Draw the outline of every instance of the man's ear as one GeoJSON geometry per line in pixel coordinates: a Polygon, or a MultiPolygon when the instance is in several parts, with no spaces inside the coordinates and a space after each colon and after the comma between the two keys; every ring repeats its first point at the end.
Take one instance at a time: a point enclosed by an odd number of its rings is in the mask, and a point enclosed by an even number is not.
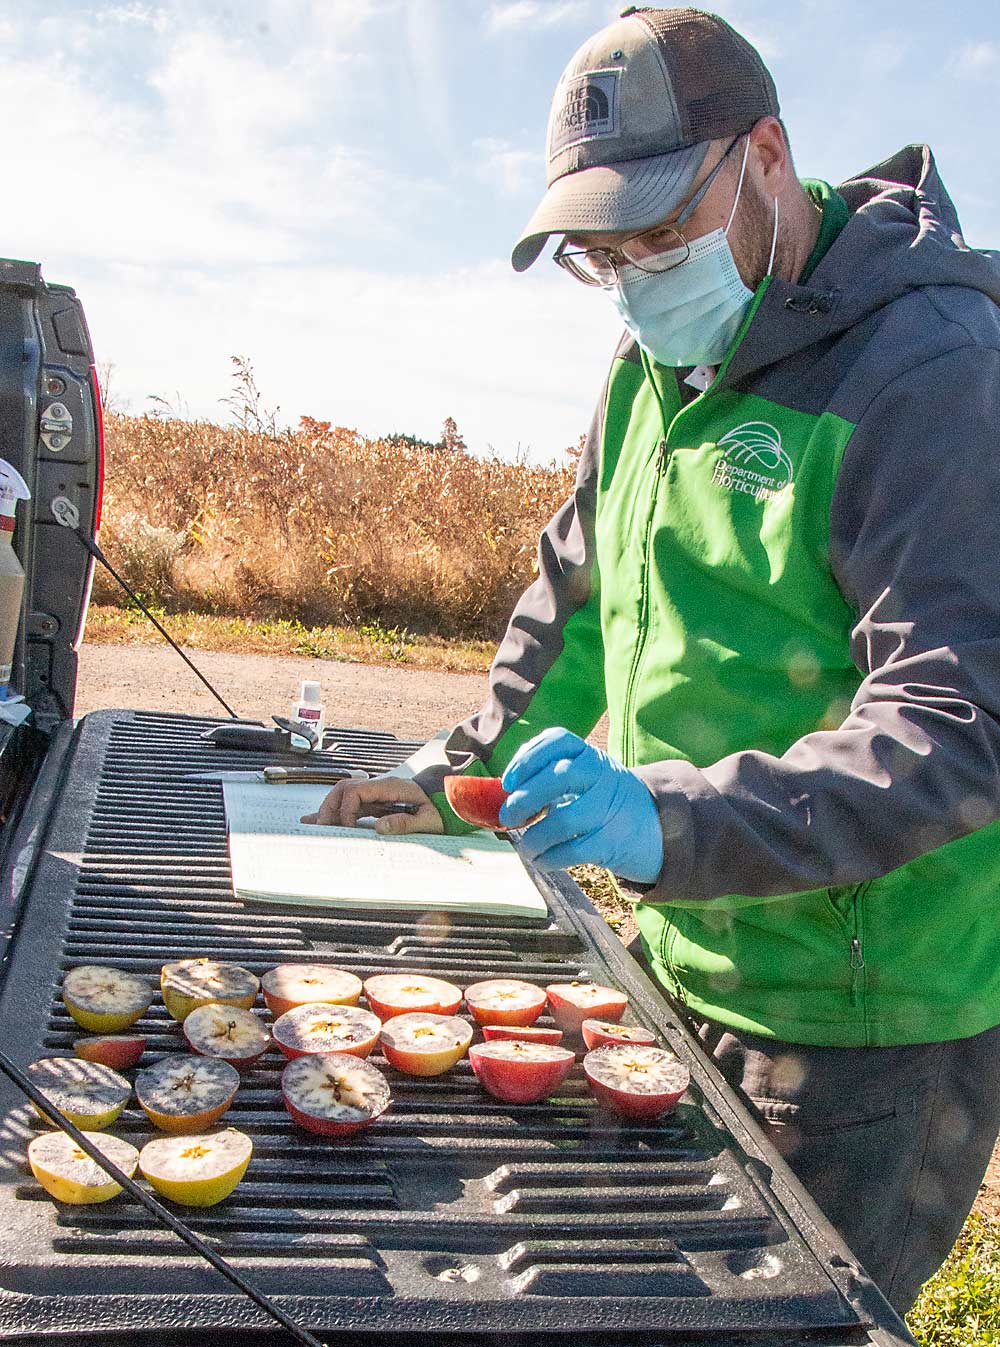
{"type": "Polygon", "coordinates": [[[767,198],[779,196],[786,184],[789,174],[793,172],[791,157],[783,126],[777,117],[769,116],[758,121],[750,132],[751,150],[751,159],[756,163],[758,184],[767,198]]]}

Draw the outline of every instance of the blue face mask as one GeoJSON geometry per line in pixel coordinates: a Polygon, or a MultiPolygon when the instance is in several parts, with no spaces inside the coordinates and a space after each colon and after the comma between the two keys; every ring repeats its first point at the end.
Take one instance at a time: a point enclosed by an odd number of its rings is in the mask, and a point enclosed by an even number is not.
{"type": "MultiPolygon", "coordinates": [[[[686,258],[684,248],[676,250],[678,263],[670,269],[651,274],[632,264],[619,266],[619,282],[606,290],[639,345],[657,362],[672,367],[720,364],[741,326],[754,296],[742,281],[727,238],[738,205],[749,147],[748,139],[733,208],[725,229],[718,229],[691,242],[686,258]]],[[[775,197],[774,229],[767,275],[773,267],[778,227],[778,205],[775,197]]]]}

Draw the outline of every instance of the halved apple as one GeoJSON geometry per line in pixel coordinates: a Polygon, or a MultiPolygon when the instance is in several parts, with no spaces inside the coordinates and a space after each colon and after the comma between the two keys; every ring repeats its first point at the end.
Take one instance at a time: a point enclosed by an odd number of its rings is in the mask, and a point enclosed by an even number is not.
{"type": "Polygon", "coordinates": [[[595,1096],[624,1118],[650,1121],[658,1117],[677,1103],[690,1083],[690,1071],[670,1052],[661,1048],[645,1045],[620,1044],[603,1046],[588,1052],[583,1059],[584,1071],[595,1096]]]}
{"type": "Polygon", "coordinates": [[[448,1070],[465,1055],[473,1035],[472,1026],[461,1017],[422,1013],[409,1013],[391,1018],[382,1028],[380,1043],[383,1054],[390,1065],[407,1074],[418,1076],[437,1076],[448,1070]]]}
{"type": "Polygon", "coordinates": [[[62,998],[67,1010],[81,1027],[97,1033],[111,1033],[128,1027],[143,1015],[153,1000],[153,986],[147,979],[124,970],[98,965],[82,965],[70,970],[62,982],[62,998]]]}
{"type": "Polygon", "coordinates": [[[503,789],[500,778],[463,775],[451,775],[444,778],[444,788],[447,801],[456,814],[466,822],[478,827],[501,831],[504,826],[499,821],[499,812],[509,793],[503,789]]]}
{"type": "Polygon", "coordinates": [[[146,1143],[138,1157],[139,1168],[146,1179],[157,1192],[175,1202],[189,1206],[204,1207],[216,1205],[232,1193],[244,1176],[249,1165],[253,1148],[251,1138],[236,1129],[229,1128],[209,1133],[157,1138],[146,1143]]]}
{"type": "Polygon", "coordinates": [[[451,1015],[458,1009],[462,999],[462,990],[451,982],[430,976],[405,973],[373,975],[364,981],[364,992],[370,1008],[384,1021],[396,1015],[412,1012],[451,1015]]]}
{"type": "Polygon", "coordinates": [[[563,1038],[563,1031],[557,1027],[524,1026],[485,1024],[482,1029],[483,1037],[485,1041],[513,1040],[554,1045],[560,1044],[563,1038]]]}
{"type": "MultiPolygon", "coordinates": [[[[37,1181],[54,1199],[69,1204],[95,1204],[110,1200],[122,1191],[120,1184],[109,1176],[76,1142],[62,1131],[39,1135],[29,1143],[27,1154],[30,1167],[37,1181]]],[[[130,1143],[103,1132],[84,1132],[84,1136],[110,1161],[131,1178],[137,1167],[139,1152],[130,1143]]]]}
{"type": "Polygon", "coordinates": [[[165,964],[162,969],[160,983],[165,1006],[173,1018],[181,1023],[193,1010],[210,1003],[223,1003],[247,1009],[254,1003],[260,982],[254,974],[236,964],[216,961],[203,957],[182,960],[165,964]]]}
{"type": "Polygon", "coordinates": [[[91,1037],[76,1040],[73,1045],[76,1056],[82,1059],[100,1063],[118,1070],[126,1069],[136,1065],[145,1051],[147,1040],[143,1034],[122,1034],[91,1037]]]}
{"type": "MultiPolygon", "coordinates": [[[[131,1083],[108,1066],[75,1058],[46,1058],[31,1064],[27,1070],[34,1083],[54,1108],[80,1129],[99,1131],[110,1125],[121,1113],[132,1091],[131,1083]]],[[[35,1105],[36,1110],[48,1126],[56,1126],[39,1107],[35,1105]]]]}
{"type": "Polygon", "coordinates": [[[522,1103],[536,1102],[548,1096],[569,1073],[575,1060],[574,1052],[559,1046],[515,1040],[486,1042],[470,1047],[469,1058],[474,1073],[485,1089],[496,1097],[507,1102],[522,1103]]]}
{"type": "Polygon", "coordinates": [[[554,1019],[568,1033],[579,1033],[584,1019],[597,1018],[606,1021],[616,1022],[620,1020],[627,1006],[627,997],[616,989],[592,983],[573,982],[564,984],[552,984],[546,987],[550,1011],[554,1019]]]}
{"type": "Polygon", "coordinates": [[[276,1019],[298,1005],[322,1003],[356,1005],[362,992],[362,980],[352,973],[326,965],[289,963],[280,965],[267,971],[261,976],[261,986],[265,1002],[276,1019]]]}
{"type": "Polygon", "coordinates": [[[376,1044],[382,1024],[377,1015],[355,1006],[320,1003],[294,1007],[276,1020],[272,1030],[274,1042],[289,1060],[307,1054],[338,1052],[361,1058],[367,1057],[376,1044]]]}
{"type": "Polygon", "coordinates": [[[281,1084],[285,1106],[292,1118],[305,1129],[319,1135],[337,1137],[349,1135],[373,1123],[386,1109],[390,1100],[390,1086],[384,1075],[370,1063],[344,1053],[305,1054],[289,1062],[282,1073],[281,1084]]]}
{"type": "Polygon", "coordinates": [[[212,1002],[193,1010],[183,1021],[183,1033],[192,1050],[202,1055],[218,1058],[240,1069],[250,1066],[270,1045],[271,1035],[263,1023],[252,1011],[221,1003],[212,1002]]]}
{"type": "Polygon", "coordinates": [[[544,990],[523,980],[510,978],[480,980],[465,989],[466,1005],[477,1023],[530,1026],[539,1016],[546,1006],[546,994],[544,990]]]}
{"type": "Polygon", "coordinates": [[[622,1043],[632,1043],[648,1045],[655,1044],[655,1035],[645,1027],[636,1025],[625,1025],[595,1018],[589,1018],[582,1021],[581,1029],[584,1042],[587,1048],[591,1049],[609,1044],[622,1043]]]}
{"type": "Polygon", "coordinates": [[[219,1059],[208,1057],[167,1057],[138,1073],[135,1085],[138,1101],[153,1124],[162,1130],[174,1134],[189,1134],[201,1132],[216,1122],[231,1105],[239,1084],[239,1074],[233,1066],[219,1059]]]}

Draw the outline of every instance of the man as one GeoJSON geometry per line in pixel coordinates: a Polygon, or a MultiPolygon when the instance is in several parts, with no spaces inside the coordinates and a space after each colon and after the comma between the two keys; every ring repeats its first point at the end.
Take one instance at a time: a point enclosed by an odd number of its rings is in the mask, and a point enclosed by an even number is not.
{"type": "Polygon", "coordinates": [[[912,146],[840,188],[796,179],[772,80],[755,50],[718,18],[694,9],[630,9],[577,52],[556,90],[548,137],[549,188],[512,255],[516,270],[530,267],[551,235],[563,270],[615,303],[626,325],[581,461],[576,492],[541,536],[538,578],[519,601],[491,672],[491,697],[410,780],[338,786],[317,818],[348,825],[376,799],[409,799],[418,812],[382,821],[385,831],[457,829],[440,789],[447,771],[503,772],[509,825],[549,811],[523,834],[526,854],[548,869],[591,860],[644,889],[635,911],[646,959],[734,1084],[753,1102],[788,1160],[899,1312],[905,1313],[962,1228],[1000,1125],[1000,559],[995,524],[1000,472],[1000,265],[966,246],[928,149],[912,146]],[[583,742],[607,708],[611,755],[583,742]]]}

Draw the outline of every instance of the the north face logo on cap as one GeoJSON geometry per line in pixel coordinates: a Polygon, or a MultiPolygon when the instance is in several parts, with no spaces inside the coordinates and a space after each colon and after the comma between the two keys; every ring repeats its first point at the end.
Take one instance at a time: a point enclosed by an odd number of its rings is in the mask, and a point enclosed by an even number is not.
{"type": "Polygon", "coordinates": [[[553,116],[549,151],[551,159],[572,143],[594,138],[619,135],[618,98],[618,85],[621,71],[616,70],[589,73],[567,82],[562,100],[553,116]]]}

